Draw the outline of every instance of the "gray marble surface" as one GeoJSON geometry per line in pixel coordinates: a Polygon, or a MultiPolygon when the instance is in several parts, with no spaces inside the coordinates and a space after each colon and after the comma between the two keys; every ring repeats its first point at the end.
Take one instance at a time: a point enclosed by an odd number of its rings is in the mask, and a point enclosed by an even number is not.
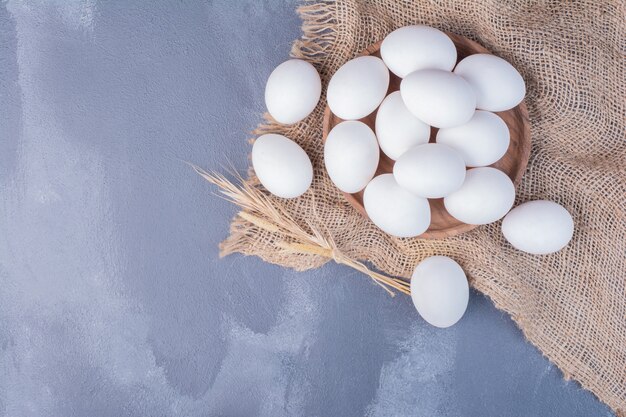
{"type": "Polygon", "coordinates": [[[210,194],[210,187],[180,161],[193,161],[209,169],[219,169],[228,160],[243,172],[247,166],[248,136],[264,112],[263,85],[272,68],[287,58],[291,41],[300,35],[295,0],[198,1],[11,0],[0,2],[0,415],[5,416],[431,416],[609,416],[611,411],[575,382],[568,382],[523,336],[510,318],[479,293],[473,292],[465,318],[447,331],[432,328],[419,318],[407,297],[392,299],[361,275],[335,264],[301,274],[238,255],[218,260],[217,245],[226,235],[234,207],[210,194]]]}

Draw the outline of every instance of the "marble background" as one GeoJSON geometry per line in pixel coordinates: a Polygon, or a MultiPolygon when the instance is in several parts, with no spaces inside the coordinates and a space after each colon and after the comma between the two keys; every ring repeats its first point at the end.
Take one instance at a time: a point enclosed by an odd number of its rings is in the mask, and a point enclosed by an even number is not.
{"type": "Polygon", "coordinates": [[[447,330],[435,330],[419,318],[407,297],[392,299],[366,278],[336,264],[300,274],[239,255],[218,260],[217,245],[226,235],[235,208],[210,194],[212,190],[182,162],[187,160],[215,170],[231,161],[241,172],[247,168],[248,136],[264,112],[263,86],[273,67],[288,58],[291,41],[300,35],[295,0],[149,1],[61,0],[0,1],[0,416],[430,416],[609,416],[612,412],[574,382],[568,382],[523,336],[513,322],[484,296],[472,291],[468,312],[461,322],[447,330]]]}

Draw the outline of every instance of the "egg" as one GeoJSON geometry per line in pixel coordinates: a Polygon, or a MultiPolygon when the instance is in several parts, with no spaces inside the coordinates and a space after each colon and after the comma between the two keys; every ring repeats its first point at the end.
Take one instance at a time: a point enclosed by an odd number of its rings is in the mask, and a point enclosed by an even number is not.
{"type": "Polygon", "coordinates": [[[299,122],[308,116],[315,109],[321,94],[321,79],[316,69],[308,62],[298,59],[291,59],[277,66],[267,80],[265,91],[265,102],[269,113],[278,122],[284,124],[291,124],[299,122]]]}
{"type": "Polygon", "coordinates": [[[399,186],[395,180],[392,174],[384,174],[376,177],[369,183],[365,189],[363,197],[363,205],[368,216],[375,225],[388,234],[398,237],[414,237],[423,233],[428,229],[431,217],[429,204],[427,199],[416,196],[399,186]]]}
{"type": "Polygon", "coordinates": [[[460,266],[451,258],[444,256],[432,256],[419,263],[411,277],[410,290],[412,301],[422,318],[432,325],[441,328],[447,328],[458,322],[465,313],[469,299],[469,287],[466,275],[460,266]]]}
{"type": "Polygon", "coordinates": [[[405,152],[409,149],[417,145],[428,143],[430,135],[430,127],[412,114],[405,106],[399,91],[395,91],[386,97],[381,104],[376,115],[375,127],[377,139],[382,150],[389,158],[396,160],[405,152]]]}
{"type": "Polygon", "coordinates": [[[378,165],[380,152],[374,132],[366,125],[359,121],[345,121],[336,125],[328,134],[324,148],[324,162],[330,178],[341,191],[348,193],[354,193],[364,189],[374,175],[378,165]]]}
{"type": "Polygon", "coordinates": [[[462,125],[456,127],[440,129],[437,133],[436,142],[447,145],[455,149],[463,156],[466,166],[471,167],[477,167],[490,165],[501,159],[508,150],[510,139],[510,135],[509,130],[505,122],[497,115],[493,113],[479,110],[475,112],[470,121],[462,125]]]}
{"type": "Polygon", "coordinates": [[[490,54],[473,54],[460,61],[454,70],[455,74],[464,78],[472,87],[476,95],[476,105],[479,109],[497,112],[510,109],[518,105],[523,99],[525,95],[525,83],[519,72],[509,63],[505,60],[490,54]]]}
{"type": "Polygon", "coordinates": [[[469,121],[474,113],[476,105],[476,99],[474,91],[467,81],[451,72],[434,69],[427,69],[413,72],[406,76],[401,82],[400,89],[402,98],[409,111],[428,125],[440,128],[459,126],[469,121]]]}
{"type": "Polygon", "coordinates": [[[311,184],[313,175],[312,164],[307,154],[298,144],[284,136],[277,134],[266,134],[257,138],[253,145],[251,158],[254,171],[262,185],[270,192],[278,197],[287,198],[297,197],[307,191],[311,184]]]}
{"type": "Polygon", "coordinates": [[[379,105],[385,97],[389,84],[390,75],[388,69],[380,58],[372,56],[362,56],[350,60],[337,70],[330,80],[327,91],[327,103],[332,112],[337,116],[345,120],[354,120],[362,118],[373,112],[379,105]]]}
{"type": "Polygon", "coordinates": [[[462,156],[457,151],[445,145],[432,143],[417,146],[404,153],[396,162],[393,168],[393,174],[399,185],[418,196],[426,198],[441,198],[459,189],[465,180],[466,170],[462,156]]]}
{"type": "Polygon", "coordinates": [[[468,170],[463,184],[460,189],[444,198],[444,205],[449,214],[458,220],[467,224],[480,225],[495,222],[504,216],[512,207],[515,197],[515,188],[509,177],[503,172],[497,169],[489,167],[481,167],[468,170]]]}
{"type": "Polygon", "coordinates": [[[507,214],[502,223],[502,231],[505,238],[515,248],[531,254],[540,255],[553,253],[560,250],[566,246],[572,238],[574,230],[574,223],[571,215],[565,208],[554,202],[543,200],[537,200],[524,203],[513,209],[507,214]]]}
{"type": "Polygon", "coordinates": [[[389,69],[397,76],[403,78],[413,71],[424,69],[438,69],[451,71],[456,63],[457,53],[454,43],[445,33],[437,29],[423,25],[412,25],[397,29],[390,33],[383,41],[380,48],[381,57],[389,69]]]}

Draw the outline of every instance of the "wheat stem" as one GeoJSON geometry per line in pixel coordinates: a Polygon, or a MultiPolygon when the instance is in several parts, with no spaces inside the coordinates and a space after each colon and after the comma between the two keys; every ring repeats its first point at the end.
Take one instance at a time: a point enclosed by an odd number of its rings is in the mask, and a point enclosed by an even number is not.
{"type": "Polygon", "coordinates": [[[410,295],[410,284],[400,279],[389,277],[369,269],[365,264],[346,255],[337,247],[330,233],[326,229],[326,234],[307,221],[307,225],[310,230],[306,230],[301,226],[282,208],[273,204],[270,198],[257,188],[250,185],[240,176],[236,175],[240,185],[236,185],[221,174],[209,173],[194,165],[190,164],[199,175],[212,184],[217,186],[223,198],[238,206],[242,209],[237,215],[242,219],[259,228],[271,233],[280,234],[282,239],[277,246],[285,252],[315,255],[334,260],[336,263],[346,265],[368,276],[391,295],[395,295],[391,289],[410,295]]]}

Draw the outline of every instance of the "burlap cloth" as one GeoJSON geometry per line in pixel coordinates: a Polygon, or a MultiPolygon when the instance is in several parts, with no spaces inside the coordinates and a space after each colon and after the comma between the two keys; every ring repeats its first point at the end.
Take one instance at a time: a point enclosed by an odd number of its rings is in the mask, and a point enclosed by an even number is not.
{"type": "MultiPolygon", "coordinates": [[[[325,100],[321,100],[313,115],[295,126],[283,127],[268,119],[255,133],[275,132],[284,134],[301,144],[313,161],[315,174],[312,190],[296,200],[273,199],[300,220],[325,225],[343,252],[354,258],[366,260],[386,274],[409,277],[419,260],[432,255],[447,255],[458,261],[467,273],[473,287],[488,295],[498,307],[511,315],[528,340],[563,371],[565,378],[574,378],[619,414],[626,413],[626,149],[625,128],[626,68],[625,3],[619,0],[553,1],[527,0],[508,2],[499,0],[419,1],[380,0],[376,1],[340,0],[306,4],[298,9],[303,19],[303,38],[293,43],[292,56],[311,61],[320,72],[324,85],[341,65],[397,27],[419,22],[470,37],[513,64],[522,73],[527,85],[526,101],[531,119],[532,152],[528,168],[517,192],[517,203],[538,199],[549,199],[564,205],[574,217],[576,228],[572,242],[562,251],[548,256],[535,256],[513,249],[502,236],[499,221],[460,236],[437,241],[393,238],[383,233],[349,206],[323,170],[322,119],[325,100]]],[[[288,254],[273,245],[279,239],[237,217],[231,225],[231,234],[222,245],[223,254],[235,252],[259,256],[270,262],[302,270],[320,266],[328,260],[317,256],[288,254]]]]}

